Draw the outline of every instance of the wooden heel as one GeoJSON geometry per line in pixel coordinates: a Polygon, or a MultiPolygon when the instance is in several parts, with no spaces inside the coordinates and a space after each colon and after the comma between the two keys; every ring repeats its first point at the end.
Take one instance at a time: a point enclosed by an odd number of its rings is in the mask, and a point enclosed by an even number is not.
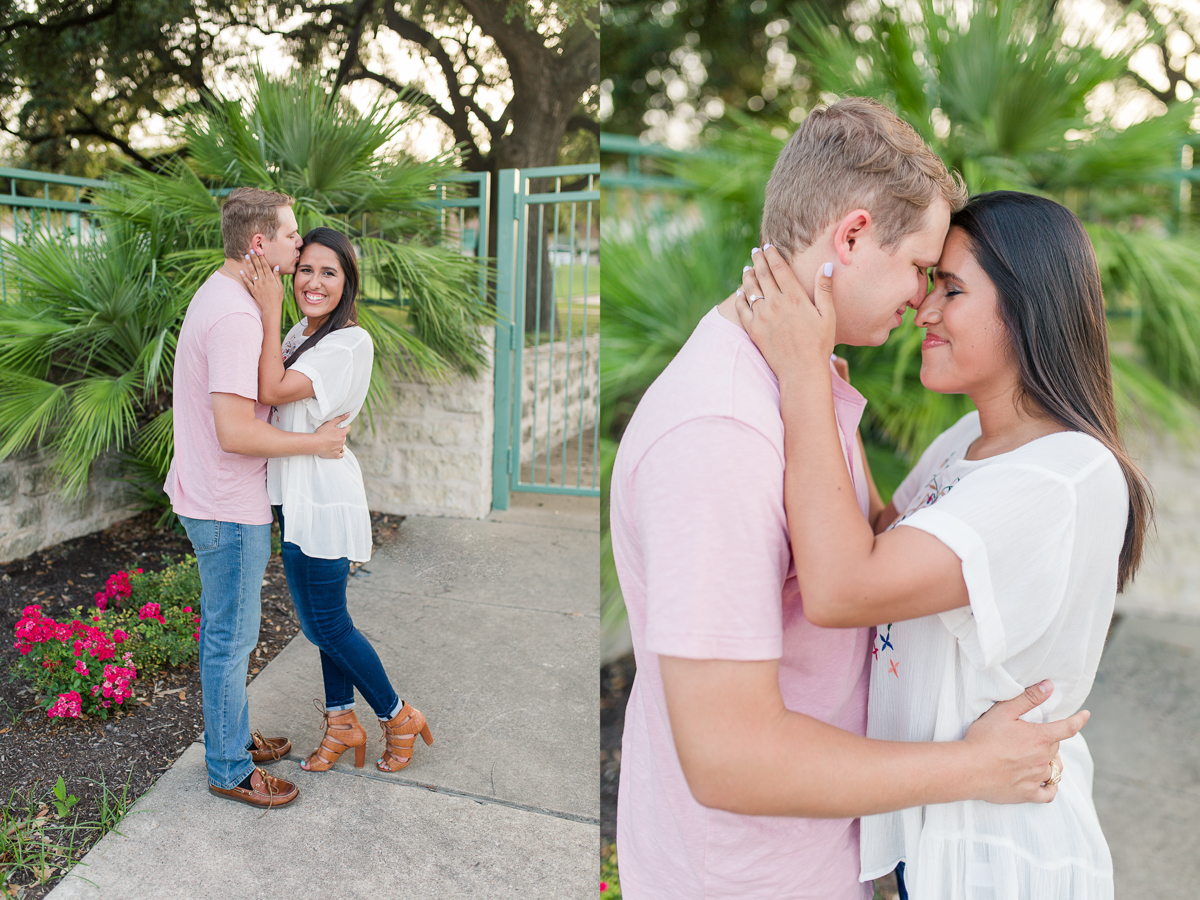
{"type": "Polygon", "coordinates": [[[427,724],[422,729],[420,733],[427,746],[431,746],[433,742],[431,731],[427,724]]]}
{"type": "Polygon", "coordinates": [[[365,742],[355,747],[355,768],[363,768],[365,764],[366,746],[365,742]]]}

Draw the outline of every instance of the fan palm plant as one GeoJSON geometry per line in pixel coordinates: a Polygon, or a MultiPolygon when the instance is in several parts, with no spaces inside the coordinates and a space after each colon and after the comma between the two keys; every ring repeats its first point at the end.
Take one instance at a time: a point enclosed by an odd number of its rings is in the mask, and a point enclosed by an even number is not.
{"type": "MultiPolygon", "coordinates": [[[[852,94],[880,99],[909,121],[951,168],[962,173],[972,193],[1003,188],[1048,195],[1072,208],[1085,224],[1095,247],[1113,323],[1112,359],[1118,406],[1123,414],[1181,433],[1193,430],[1200,383],[1200,240],[1178,213],[1180,149],[1189,138],[1193,104],[1181,102],[1128,128],[1116,128],[1111,111],[1093,108],[1099,87],[1121,80],[1136,46],[1106,56],[1085,33],[1076,39],[1057,8],[1049,4],[977,0],[968,6],[923,1],[897,9],[885,5],[859,20],[831,22],[806,6],[794,8],[790,37],[805,63],[815,97],[852,94]]],[[[764,186],[783,142],[776,124],[732,113],[728,127],[701,153],[679,161],[674,173],[695,185],[705,223],[671,247],[653,238],[670,232],[651,222],[634,229],[631,238],[604,243],[602,392],[608,448],[605,487],[623,424],[643,392],[708,308],[733,290],[756,239],[764,186]]],[[[926,392],[919,380],[921,333],[909,317],[882,347],[838,349],[850,359],[853,383],[869,398],[864,424],[871,467],[886,495],[929,441],[970,408],[969,399],[926,392]]],[[[620,596],[607,542],[603,571],[605,621],[611,623],[621,616],[620,596]]]]}
{"type": "MultiPolygon", "coordinates": [[[[1183,430],[1194,421],[1189,400],[1200,396],[1200,292],[1194,280],[1200,245],[1190,228],[1177,229],[1181,149],[1188,139],[1195,104],[1179,102],[1124,129],[1114,125],[1115,110],[1096,107],[1098,88],[1117,83],[1127,74],[1133,43],[1117,53],[1103,51],[1094,38],[1115,31],[1122,21],[1093,22],[1091,32],[1068,20],[1061,4],[976,0],[967,8],[921,0],[915,22],[886,6],[865,21],[832,23],[805,7],[796,7],[792,41],[807,62],[815,91],[876,97],[891,106],[917,130],[952,169],[961,173],[972,193],[1003,188],[1031,192],[1061,201],[1081,217],[1095,247],[1115,332],[1113,360],[1117,398],[1122,413],[1183,430]]],[[[871,401],[870,423],[910,458],[965,410],[964,400],[923,391],[919,384],[919,333],[910,321],[881,348],[848,348],[856,378],[871,401]]]]}
{"type": "MultiPolygon", "coordinates": [[[[321,224],[349,233],[359,252],[364,296],[358,302],[359,320],[375,340],[375,369],[367,411],[377,407],[392,376],[441,377],[454,370],[474,375],[485,360],[480,327],[493,319],[480,289],[483,263],[441,244],[432,186],[455,168],[451,155],[421,163],[390,147],[418,112],[402,98],[360,110],[332,93],[315,74],[277,81],[255,69],[245,101],[211,96],[184,118],[180,131],[184,152],[157,174],[130,167],[95,197],[103,225],[99,241],[81,242],[40,234],[23,243],[4,243],[5,266],[20,274],[16,299],[0,305],[0,457],[36,444],[53,452],[65,494],[77,494],[86,487],[90,464],[103,453],[120,453],[130,478],[149,500],[162,500],[161,486],[172,455],[170,388],[175,337],[192,294],[222,260],[219,195],[238,185],[291,193],[302,232],[321,224]]],[[[284,328],[300,315],[289,298],[284,328]]]]}

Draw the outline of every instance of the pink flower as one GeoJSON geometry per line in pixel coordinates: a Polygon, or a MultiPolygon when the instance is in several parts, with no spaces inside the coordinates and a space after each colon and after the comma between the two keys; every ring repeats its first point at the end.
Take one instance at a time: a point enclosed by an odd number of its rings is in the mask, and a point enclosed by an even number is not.
{"type": "Polygon", "coordinates": [[[199,631],[198,630],[194,632],[194,639],[198,641],[199,641],[200,637],[199,631]]]}
{"type": "Polygon", "coordinates": [[[84,642],[80,640],[75,640],[73,646],[73,653],[75,657],[81,657],[84,647],[84,642]]]}
{"type": "Polygon", "coordinates": [[[105,611],[108,597],[103,593],[97,592],[95,596],[96,607],[102,611],[105,611]]]}
{"type": "Polygon", "coordinates": [[[161,614],[159,603],[146,603],[139,611],[139,619],[143,620],[149,618],[154,619],[165,625],[165,617],[161,614]]]}
{"type": "Polygon", "coordinates": [[[600,891],[603,892],[607,890],[608,886],[607,882],[601,881],[600,884],[600,891]]]}
{"type": "Polygon", "coordinates": [[[183,612],[187,612],[188,613],[192,612],[192,608],[190,606],[186,606],[183,608],[183,612]]]}
{"type": "Polygon", "coordinates": [[[113,633],[113,641],[116,643],[122,643],[128,638],[128,634],[119,628],[116,628],[113,633]]]}
{"type": "Polygon", "coordinates": [[[82,659],[78,659],[74,668],[77,673],[86,677],[90,673],[86,665],[82,659]]]}
{"type": "Polygon", "coordinates": [[[81,713],[82,700],[77,692],[73,690],[66,693],[58,695],[58,699],[50,708],[47,713],[48,717],[78,717],[81,713]]]}

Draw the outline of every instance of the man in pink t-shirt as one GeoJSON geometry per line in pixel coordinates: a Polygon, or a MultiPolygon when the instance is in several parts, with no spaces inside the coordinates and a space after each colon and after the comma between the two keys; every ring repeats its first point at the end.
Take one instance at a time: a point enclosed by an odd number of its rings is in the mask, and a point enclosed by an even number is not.
{"type": "Polygon", "coordinates": [[[205,754],[211,792],[262,807],[281,806],[299,795],[295,785],[267,774],[255,764],[280,758],[291,748],[288,739],[251,735],[245,685],[249,655],[257,643],[261,613],[260,590],[270,552],[271,510],[266,488],[266,458],[299,455],[341,456],[347,431],[337,426],[345,416],[325,424],[312,435],[278,431],[267,423],[269,408],[257,403],[259,358],[263,339],[261,312],[239,279],[239,267],[255,252],[282,273],[293,273],[302,243],[288,195],[241,187],[231,192],[221,211],[225,261],[197,291],[189,305],[177,343],[174,366],[173,397],[174,456],[164,488],[195,550],[202,584],[199,653],[205,727],[205,754]]]}
{"type": "MultiPolygon", "coordinates": [[[[858,815],[970,797],[1010,803],[1028,799],[1028,778],[1082,722],[1030,725],[1016,719],[1045,698],[1037,688],[992,709],[960,743],[892,744],[865,739],[869,629],[823,629],[806,620],[791,555],[783,495],[784,441],[777,379],[741,325],[731,297],[703,318],[684,347],[645,394],[624,433],[613,468],[610,515],[613,550],[634,644],[637,673],[626,712],[617,818],[618,856],[623,897],[689,900],[867,900],[873,889],[859,881],[858,815]]],[[[781,251],[802,284],[815,284],[818,271],[836,268],[837,343],[878,346],[901,320],[906,304],[919,304],[948,229],[950,211],[966,202],[965,191],[909,126],[875,102],[852,97],[811,113],[782,151],[767,187],[762,234],[781,251]]],[[[866,400],[835,372],[832,401],[860,508],[873,522],[884,504],[870,488],[857,428],[866,400]]]]}

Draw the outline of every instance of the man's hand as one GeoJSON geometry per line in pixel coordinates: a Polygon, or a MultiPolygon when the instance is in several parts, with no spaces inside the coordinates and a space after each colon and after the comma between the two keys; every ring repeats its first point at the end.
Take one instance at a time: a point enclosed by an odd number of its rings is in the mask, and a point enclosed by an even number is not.
{"type": "Polygon", "coordinates": [[[350,425],[341,425],[351,415],[347,412],[324,423],[316,429],[315,435],[322,439],[322,450],[316,454],[322,458],[336,459],[344,457],[344,446],[346,438],[350,430],[350,425]]]}
{"type": "Polygon", "coordinates": [[[972,798],[997,803],[1050,802],[1056,796],[1057,786],[1044,783],[1051,775],[1050,761],[1057,756],[1059,743],[1079,732],[1091,715],[1084,709],[1066,719],[1043,724],[1030,723],[1017,718],[1045,701],[1053,691],[1053,685],[1047,680],[1010,700],[997,703],[967,729],[962,743],[970,747],[973,758],[980,763],[981,779],[972,793],[972,798]]]}

